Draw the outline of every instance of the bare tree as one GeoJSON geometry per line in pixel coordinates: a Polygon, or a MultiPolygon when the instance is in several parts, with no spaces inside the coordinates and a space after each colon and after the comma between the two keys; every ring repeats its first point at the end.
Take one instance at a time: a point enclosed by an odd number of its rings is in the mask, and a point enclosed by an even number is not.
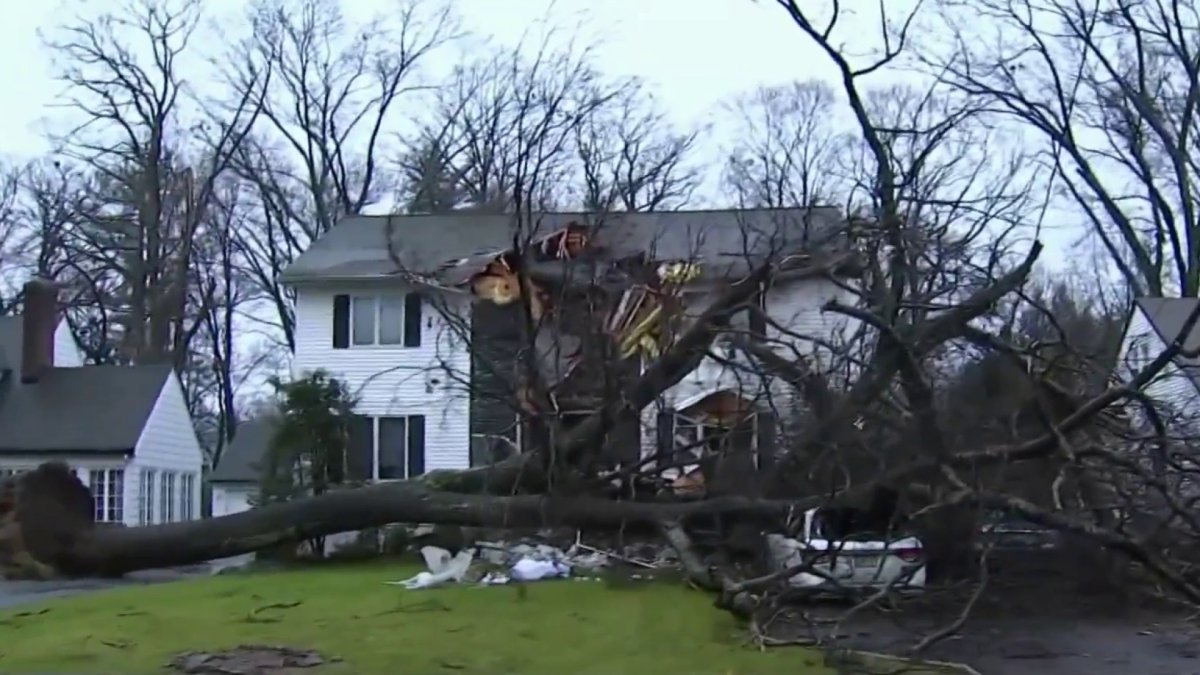
{"type": "Polygon", "coordinates": [[[1044,163],[1055,170],[1064,206],[1080,214],[1120,275],[1138,295],[1196,295],[1200,290],[1200,273],[1197,269],[1195,135],[1197,86],[1196,60],[1187,37],[1197,29],[1200,18],[1192,2],[1151,1],[1142,3],[966,0],[943,3],[942,18],[954,38],[949,45],[932,43],[923,57],[943,81],[990,108],[996,119],[1041,138],[1044,163]]]}
{"type": "Polygon", "coordinates": [[[700,182],[701,173],[689,156],[697,140],[696,133],[675,133],[665,114],[656,109],[654,101],[644,87],[636,84],[622,91],[617,99],[588,115],[576,131],[575,145],[583,179],[583,203],[589,211],[647,211],[677,208],[687,203],[700,182]]]}
{"type": "Polygon", "coordinates": [[[839,185],[838,174],[846,171],[840,166],[839,153],[850,146],[846,137],[851,129],[838,127],[835,113],[836,98],[832,88],[822,81],[804,81],[784,85],[765,87],[738,96],[725,107],[733,122],[729,126],[734,140],[724,170],[724,181],[740,203],[747,206],[788,207],[832,204],[847,192],[839,185]]]}
{"type": "MultiPolygon", "coordinates": [[[[16,239],[19,234],[17,219],[14,214],[19,184],[19,169],[8,163],[2,163],[0,167],[0,267],[9,267],[16,252],[16,239]]],[[[11,311],[14,293],[7,292],[6,285],[12,281],[0,276],[0,315],[4,315],[11,311]]]]}
{"type": "Polygon", "coordinates": [[[497,51],[456,68],[450,80],[438,90],[436,104],[412,147],[417,149],[405,171],[411,175],[416,174],[412,161],[437,170],[459,191],[466,207],[511,213],[582,201],[575,173],[580,166],[573,142],[592,119],[634,87],[632,81],[608,79],[594,66],[591,47],[570,45],[560,49],[550,47],[558,32],[550,29],[532,51],[523,43],[509,50],[497,51]]]}
{"type": "Polygon", "coordinates": [[[58,77],[67,87],[69,106],[76,124],[57,139],[60,154],[92,173],[96,208],[91,219],[72,228],[70,245],[78,251],[80,264],[86,258],[107,326],[120,326],[121,358],[137,362],[169,361],[181,368],[186,360],[188,343],[197,328],[189,319],[187,283],[197,236],[216,181],[252,124],[263,94],[249,89],[229,117],[221,121],[189,123],[198,113],[186,107],[190,93],[179,67],[199,22],[199,3],[143,1],[116,12],[104,12],[63,25],[48,42],[58,57],[58,77]],[[202,138],[202,144],[187,144],[190,138],[202,138]]]}
{"type": "Polygon", "coordinates": [[[230,173],[218,182],[213,203],[206,213],[203,238],[197,246],[196,263],[192,270],[190,304],[198,308],[198,329],[191,356],[195,366],[185,371],[191,386],[185,387],[194,400],[190,408],[199,433],[211,451],[211,465],[215,466],[228,442],[232,440],[240,417],[237,397],[241,385],[254,375],[259,359],[244,343],[251,332],[244,317],[250,301],[255,298],[255,287],[245,276],[238,236],[240,231],[258,226],[252,208],[245,204],[240,180],[230,173]]]}
{"type": "Polygon", "coordinates": [[[295,348],[292,298],[277,279],[278,272],[344,216],[358,213],[365,207],[390,196],[396,182],[387,163],[393,150],[386,145],[400,106],[412,96],[429,88],[420,71],[429,55],[458,36],[457,22],[447,6],[416,0],[402,4],[396,12],[359,26],[348,22],[335,0],[258,0],[247,11],[253,34],[231,51],[227,76],[239,100],[258,89],[258,71],[269,68],[274,75],[267,90],[262,115],[264,124],[237,155],[237,172],[258,194],[258,226],[239,231],[239,242],[248,272],[276,316],[286,346],[295,348]]]}

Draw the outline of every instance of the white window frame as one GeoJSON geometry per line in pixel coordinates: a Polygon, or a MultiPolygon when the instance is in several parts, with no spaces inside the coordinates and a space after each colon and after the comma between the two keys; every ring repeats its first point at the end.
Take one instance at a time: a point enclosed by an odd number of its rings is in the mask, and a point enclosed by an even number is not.
{"type": "Polygon", "coordinates": [[[89,486],[92,494],[93,504],[93,516],[96,522],[124,522],[124,482],[125,472],[123,468],[109,468],[107,469],[93,469],[89,471],[89,486]]]}
{"type": "Polygon", "coordinates": [[[348,335],[348,346],[353,349],[388,348],[405,348],[406,308],[407,293],[394,293],[368,294],[349,294],[350,304],[348,315],[349,326],[348,335]],[[400,310],[400,335],[397,342],[381,342],[380,333],[382,322],[382,310],[385,300],[391,300],[398,301],[400,310]],[[372,305],[373,325],[371,341],[360,344],[356,342],[356,323],[355,319],[356,305],[367,302],[372,305]]]}
{"type": "Polygon", "coordinates": [[[157,472],[153,469],[143,468],[141,471],[141,480],[139,492],[139,523],[146,525],[155,523],[155,499],[157,495],[155,491],[155,483],[157,472]]]}
{"type": "Polygon", "coordinates": [[[175,518],[175,472],[163,471],[160,480],[161,514],[162,522],[167,523],[174,522],[175,518]]]}
{"type": "MultiPolygon", "coordinates": [[[[411,478],[408,474],[409,470],[408,456],[411,418],[424,416],[426,425],[428,424],[428,416],[420,414],[409,414],[407,415],[384,415],[371,417],[372,423],[372,482],[386,482],[404,480],[411,478]],[[380,420],[385,418],[401,418],[405,419],[404,453],[403,476],[399,478],[392,478],[384,479],[380,477],[380,430],[381,424],[380,420]]],[[[428,447],[428,438],[426,438],[424,453],[428,447]]],[[[428,425],[426,427],[426,435],[428,432],[428,425]]],[[[427,452],[425,459],[428,459],[427,452]]]]}
{"type": "Polygon", "coordinates": [[[195,474],[190,472],[180,474],[180,521],[189,521],[195,518],[194,502],[195,492],[195,474]]]}

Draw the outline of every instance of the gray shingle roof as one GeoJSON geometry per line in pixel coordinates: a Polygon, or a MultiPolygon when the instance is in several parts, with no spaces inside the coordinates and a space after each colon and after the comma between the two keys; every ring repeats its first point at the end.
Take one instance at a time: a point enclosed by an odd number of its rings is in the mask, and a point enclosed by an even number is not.
{"type": "Polygon", "coordinates": [[[275,430],[276,420],[272,416],[243,421],[238,424],[234,438],[230,444],[223,452],[218,463],[209,478],[210,482],[218,483],[227,482],[258,482],[260,477],[260,462],[265,456],[275,430]]]}
{"type": "MultiPolygon", "coordinates": [[[[573,221],[594,226],[593,241],[606,248],[613,260],[646,251],[656,260],[702,260],[708,265],[728,261],[727,273],[747,264],[747,250],[756,256],[779,251],[791,253],[822,245],[840,233],[840,212],[835,208],[680,211],[644,213],[548,213],[535,217],[537,235],[548,235],[573,221]]],[[[511,215],[470,212],[431,215],[357,216],[346,218],[321,237],[280,274],[286,283],[322,279],[371,278],[396,274],[399,270],[430,275],[445,267],[446,263],[478,255],[494,255],[513,246],[513,219],[511,215]],[[400,261],[400,270],[389,254],[389,237],[400,261]]]]}
{"type": "Polygon", "coordinates": [[[7,362],[12,367],[18,367],[21,361],[23,327],[21,316],[2,316],[0,320],[0,353],[4,353],[7,357],[7,362]]]}
{"type": "Polygon", "coordinates": [[[172,370],[169,365],[146,365],[142,366],[89,366],[51,369],[34,384],[21,384],[17,373],[12,373],[0,386],[0,452],[126,452],[134,449],[149,416],[172,370]]]}

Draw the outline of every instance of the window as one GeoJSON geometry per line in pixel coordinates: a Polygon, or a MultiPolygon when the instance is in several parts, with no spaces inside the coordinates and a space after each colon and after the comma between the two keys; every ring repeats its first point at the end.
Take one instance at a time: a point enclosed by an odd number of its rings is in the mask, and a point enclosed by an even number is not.
{"type": "Polygon", "coordinates": [[[364,295],[335,295],[333,305],[333,347],[339,349],[351,346],[360,347],[380,345],[391,346],[418,347],[421,343],[422,299],[418,293],[402,294],[364,295]]]}
{"type": "Polygon", "coordinates": [[[376,454],[376,467],[375,478],[383,480],[411,478],[423,474],[425,470],[424,416],[414,415],[399,417],[377,417],[376,454]]]}
{"type": "Polygon", "coordinates": [[[352,321],[351,326],[352,344],[358,346],[376,344],[376,317],[377,311],[375,298],[367,296],[357,296],[352,298],[351,311],[352,321]]]}
{"type": "Polygon", "coordinates": [[[139,522],[145,525],[152,524],[155,519],[155,510],[154,506],[155,492],[155,484],[156,472],[151,469],[142,469],[142,478],[139,493],[139,522]]]}
{"type": "Polygon", "coordinates": [[[169,472],[163,471],[161,479],[161,515],[163,522],[173,522],[175,519],[175,498],[176,476],[174,472],[169,472]]]}
{"type": "Polygon", "coordinates": [[[425,417],[420,415],[379,417],[355,416],[350,433],[347,462],[349,478],[353,480],[395,480],[417,476],[425,473],[425,417]]]}
{"type": "Polygon", "coordinates": [[[123,505],[124,473],[122,469],[90,470],[89,481],[94,503],[94,519],[98,522],[123,522],[123,505]]]}
{"type": "Polygon", "coordinates": [[[404,310],[405,302],[403,297],[389,296],[379,298],[378,319],[378,343],[382,345],[399,345],[404,343],[404,310]]]}
{"type": "Polygon", "coordinates": [[[195,482],[196,476],[192,473],[185,473],[180,476],[180,500],[181,504],[180,513],[180,519],[184,521],[188,521],[195,518],[194,500],[195,500],[195,482]]]}

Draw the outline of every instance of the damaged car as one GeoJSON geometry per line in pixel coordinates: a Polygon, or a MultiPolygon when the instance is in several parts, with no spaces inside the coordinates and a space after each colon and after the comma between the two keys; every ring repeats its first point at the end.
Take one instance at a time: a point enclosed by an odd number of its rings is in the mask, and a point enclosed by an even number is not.
{"type": "Polygon", "coordinates": [[[926,557],[923,544],[917,537],[876,524],[865,512],[857,509],[824,507],[811,509],[804,514],[800,536],[792,538],[776,533],[767,536],[769,558],[776,571],[799,567],[803,568],[788,579],[793,588],[838,591],[891,588],[900,592],[918,592],[924,589],[926,582],[926,557]]]}

